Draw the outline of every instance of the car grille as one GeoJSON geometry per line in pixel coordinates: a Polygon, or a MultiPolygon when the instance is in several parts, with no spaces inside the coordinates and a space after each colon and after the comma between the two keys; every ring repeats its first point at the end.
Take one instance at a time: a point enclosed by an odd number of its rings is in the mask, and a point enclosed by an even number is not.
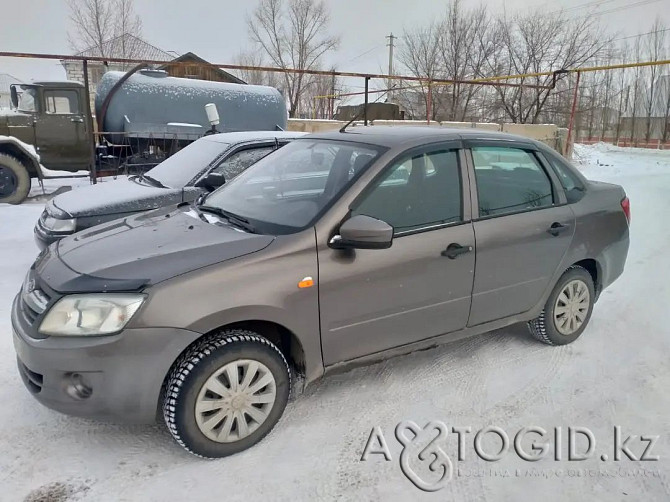
{"type": "Polygon", "coordinates": [[[47,306],[51,300],[51,297],[41,289],[35,289],[29,292],[23,291],[22,290],[20,302],[20,308],[23,315],[27,322],[32,325],[41,314],[45,311],[47,306]]]}
{"type": "Polygon", "coordinates": [[[22,286],[19,297],[18,310],[24,322],[30,326],[34,325],[45,312],[54,299],[55,293],[51,291],[46,287],[41,285],[34,272],[30,270],[22,286]]]}
{"type": "Polygon", "coordinates": [[[20,374],[25,384],[32,393],[36,394],[42,391],[43,384],[43,375],[32,371],[20,360],[17,360],[20,374]]]}

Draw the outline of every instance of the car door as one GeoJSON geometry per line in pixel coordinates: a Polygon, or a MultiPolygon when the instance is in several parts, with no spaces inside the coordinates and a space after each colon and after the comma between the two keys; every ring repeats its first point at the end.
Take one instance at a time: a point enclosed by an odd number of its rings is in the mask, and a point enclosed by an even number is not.
{"type": "Polygon", "coordinates": [[[64,169],[70,171],[88,168],[91,159],[90,140],[87,130],[87,124],[80,100],[80,92],[76,89],[44,89],[43,94],[43,106],[35,125],[36,142],[40,146],[39,153],[43,164],[52,169],[64,169]]]}
{"type": "Polygon", "coordinates": [[[463,156],[455,142],[410,151],[393,160],[361,193],[350,207],[350,216],[362,214],[385,221],[394,227],[394,238],[391,248],[381,250],[377,249],[336,250],[319,246],[319,278],[320,318],[324,364],[329,365],[465,328],[468,317],[474,273],[474,235],[471,223],[467,176],[462,176],[463,156]],[[449,258],[447,248],[452,252],[458,247],[463,247],[449,258]]]}
{"type": "Polygon", "coordinates": [[[550,285],[550,281],[570,245],[575,227],[575,216],[565,200],[565,195],[553,171],[543,164],[532,144],[523,143],[472,141],[466,143],[470,148],[467,154],[471,179],[475,182],[472,187],[474,230],[476,242],[476,264],[471,311],[468,325],[473,326],[530,310],[550,285]]]}

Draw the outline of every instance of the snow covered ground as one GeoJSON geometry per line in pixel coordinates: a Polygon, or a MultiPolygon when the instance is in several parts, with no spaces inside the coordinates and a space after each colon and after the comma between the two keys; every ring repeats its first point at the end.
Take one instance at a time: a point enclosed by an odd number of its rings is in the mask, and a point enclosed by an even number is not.
{"type": "MultiPolygon", "coordinates": [[[[60,500],[157,500],[358,500],[518,500],[534,495],[546,500],[670,500],[670,363],[670,332],[666,314],[670,297],[670,232],[665,224],[670,214],[670,153],[599,146],[575,147],[578,164],[588,177],[623,184],[632,202],[631,246],[625,274],[602,295],[586,333],[572,345],[552,348],[533,341],[521,325],[323,379],[290,404],[283,419],[268,437],[249,451],[218,461],[204,461],[191,456],[175,444],[163,427],[110,425],[63,416],[42,407],[27,393],[17,373],[11,338],[9,305],[37,251],[32,240],[32,227],[42,208],[41,202],[0,207],[0,423],[0,500],[60,500]],[[422,425],[436,419],[451,426],[470,426],[474,432],[488,425],[499,426],[511,437],[524,426],[563,427],[563,460],[554,462],[552,455],[538,462],[523,462],[510,451],[498,463],[475,460],[472,434],[466,436],[464,461],[456,461],[456,435],[449,434],[445,448],[454,463],[454,477],[442,490],[432,494],[419,491],[401,472],[399,461],[401,446],[393,435],[396,424],[408,418],[422,425]],[[661,436],[650,454],[660,456],[659,461],[612,461],[613,428],[618,424],[625,435],[639,436],[627,444],[639,458],[644,448],[639,435],[661,436]],[[567,427],[588,427],[596,437],[595,458],[580,462],[567,460],[567,427]],[[393,461],[372,454],[367,461],[359,460],[373,426],[382,427],[393,461]],[[609,461],[599,460],[602,453],[608,453],[609,461]]],[[[496,452],[500,442],[491,441],[486,451],[496,452]]],[[[581,437],[577,442],[579,452],[586,446],[581,437]]]]}

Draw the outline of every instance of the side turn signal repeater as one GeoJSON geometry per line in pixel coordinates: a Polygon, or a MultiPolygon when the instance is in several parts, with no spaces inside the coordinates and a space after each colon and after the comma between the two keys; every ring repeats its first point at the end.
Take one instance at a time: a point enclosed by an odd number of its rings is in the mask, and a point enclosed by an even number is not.
{"type": "Polygon", "coordinates": [[[312,277],[311,276],[307,276],[302,279],[298,284],[298,286],[300,289],[312,287],[314,285],[314,281],[312,277]]]}

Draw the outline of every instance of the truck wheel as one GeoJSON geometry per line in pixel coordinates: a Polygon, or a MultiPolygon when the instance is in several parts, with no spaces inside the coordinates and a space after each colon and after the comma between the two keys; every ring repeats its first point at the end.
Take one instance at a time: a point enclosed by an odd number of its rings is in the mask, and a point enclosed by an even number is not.
{"type": "Polygon", "coordinates": [[[580,266],[572,266],[562,275],[548,299],[542,312],[539,317],[529,322],[528,326],[533,337],[542,342],[551,345],[562,345],[570,343],[578,338],[586,327],[590,319],[595,298],[595,292],[593,280],[589,272],[580,266]]]}
{"type": "Polygon", "coordinates": [[[169,376],[163,406],[163,416],[169,430],[176,441],[191,453],[207,458],[219,458],[240,452],[259,442],[274,426],[282,415],[289,397],[290,381],[290,370],[285,358],[278,348],[268,340],[251,331],[239,329],[230,329],[198,342],[176,362],[169,376]]]}
{"type": "Polygon", "coordinates": [[[26,167],[17,159],[11,155],[0,153],[0,203],[19,204],[27,197],[31,187],[31,178],[26,167]]]}

